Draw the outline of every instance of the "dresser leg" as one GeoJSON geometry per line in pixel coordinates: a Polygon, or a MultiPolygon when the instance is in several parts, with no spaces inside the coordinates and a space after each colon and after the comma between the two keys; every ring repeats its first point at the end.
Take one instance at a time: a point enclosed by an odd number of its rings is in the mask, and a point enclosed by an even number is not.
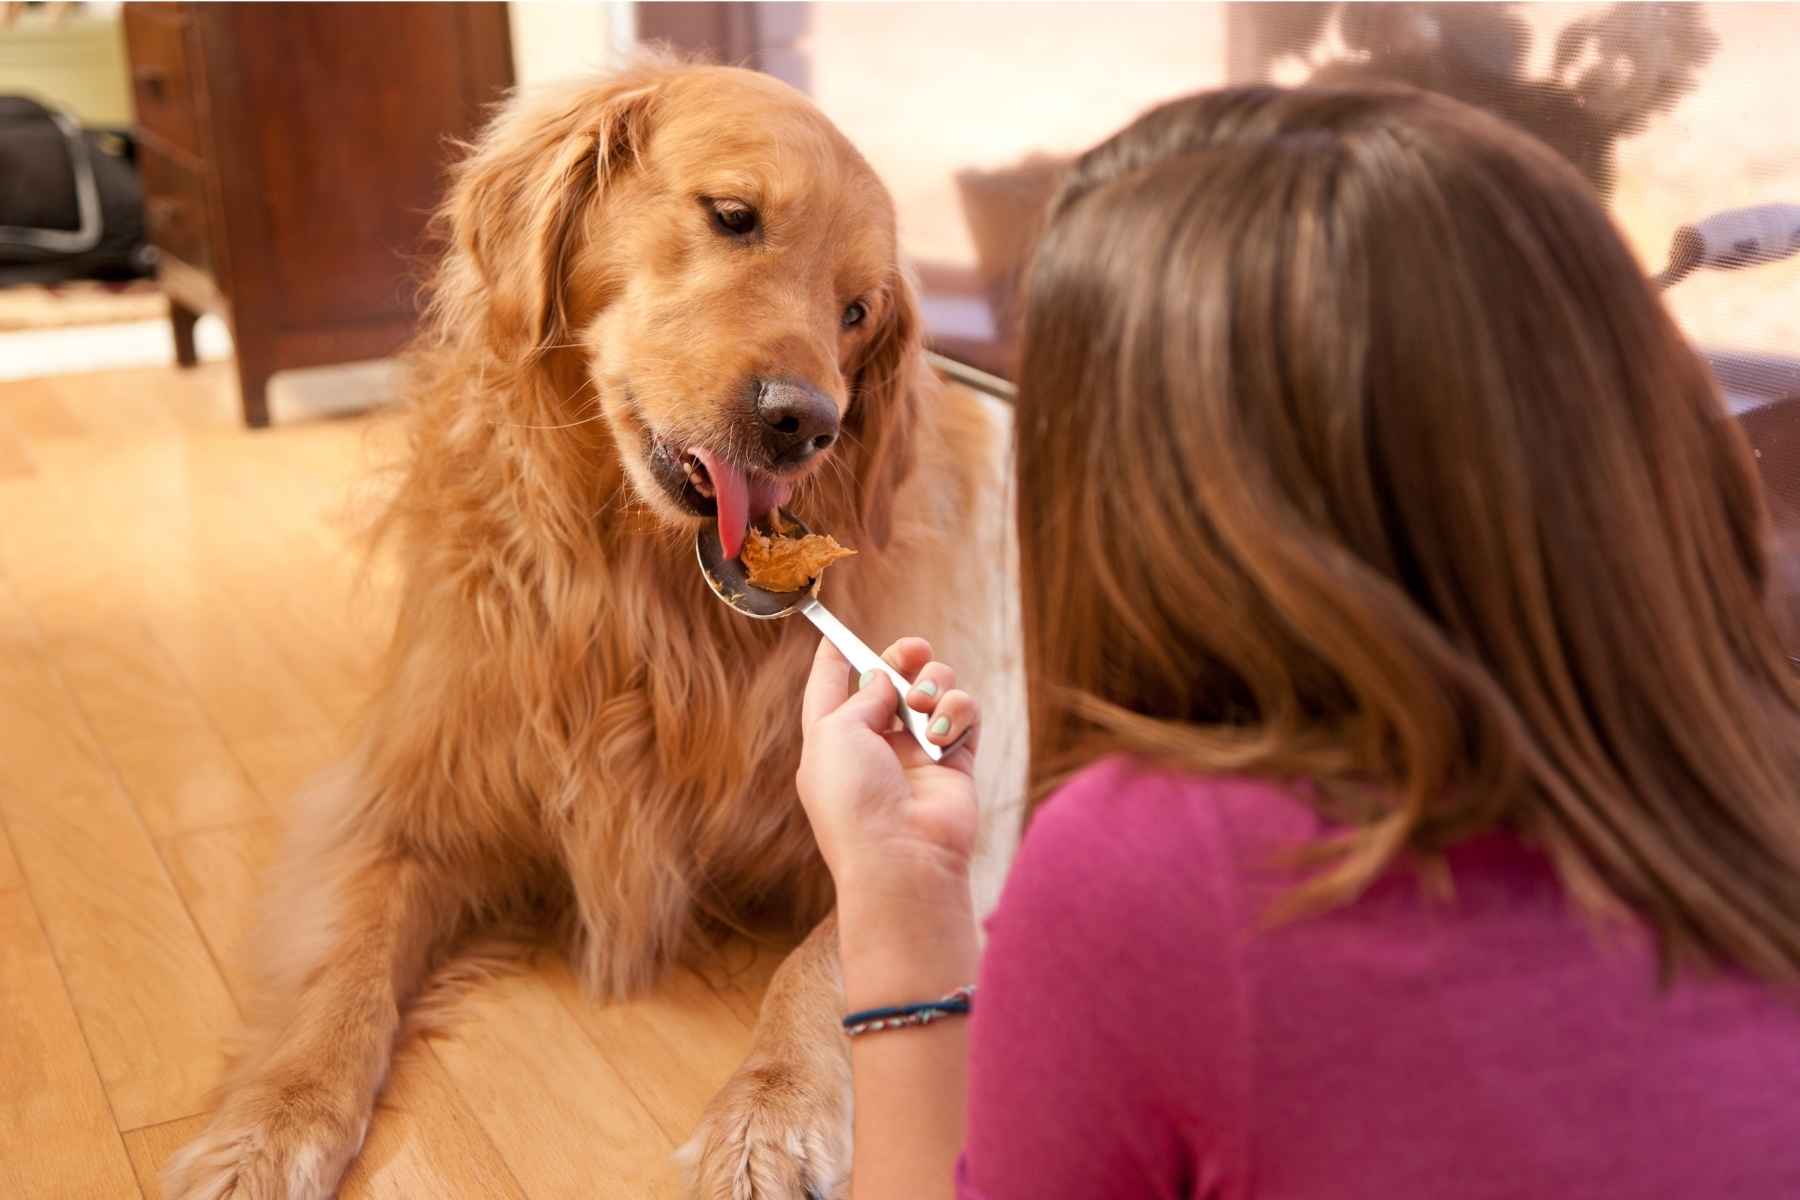
{"type": "Polygon", "coordinates": [[[194,367],[198,362],[195,338],[195,327],[200,314],[171,299],[170,304],[170,317],[177,363],[183,367],[194,367]]]}
{"type": "Polygon", "coordinates": [[[272,371],[261,364],[246,360],[240,352],[237,362],[243,417],[246,426],[253,429],[266,428],[270,422],[267,390],[272,371]]]}

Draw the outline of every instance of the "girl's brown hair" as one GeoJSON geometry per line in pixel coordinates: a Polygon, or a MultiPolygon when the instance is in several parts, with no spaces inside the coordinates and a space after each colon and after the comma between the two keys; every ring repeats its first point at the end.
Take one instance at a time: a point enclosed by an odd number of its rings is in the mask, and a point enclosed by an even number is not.
{"type": "Polygon", "coordinates": [[[1687,344],[1580,176],[1546,147],[1471,109],[1427,93],[1245,88],[1171,102],[1080,159],[1055,200],[1028,286],[1017,454],[1034,797],[1100,754],[1125,750],[1201,771],[1313,777],[1340,828],[1293,899],[1295,912],[1345,903],[1405,852],[1429,853],[1485,830],[1507,825],[1546,848],[1572,891],[1591,911],[1632,910],[1656,929],[1667,961],[1738,965],[1771,980],[1800,981],[1800,682],[1773,625],[1769,525],[1744,441],[1724,412],[1707,367],[1687,344]]]}

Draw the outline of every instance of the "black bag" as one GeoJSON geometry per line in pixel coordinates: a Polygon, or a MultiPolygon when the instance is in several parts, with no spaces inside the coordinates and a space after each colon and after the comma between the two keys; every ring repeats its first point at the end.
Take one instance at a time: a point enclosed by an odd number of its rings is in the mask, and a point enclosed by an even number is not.
{"type": "Polygon", "coordinates": [[[83,130],[73,118],[28,98],[0,96],[0,283],[51,283],[83,278],[121,280],[151,274],[156,256],[145,237],[143,193],[135,168],[135,148],[127,133],[101,130],[83,130]]]}

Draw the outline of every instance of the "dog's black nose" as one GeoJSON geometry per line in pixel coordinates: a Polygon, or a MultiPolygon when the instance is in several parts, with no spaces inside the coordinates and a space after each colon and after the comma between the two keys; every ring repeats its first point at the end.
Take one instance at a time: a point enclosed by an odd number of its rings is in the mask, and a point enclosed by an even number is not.
{"type": "Polygon", "coordinates": [[[756,398],[756,410],[761,422],[763,444],[773,464],[779,467],[798,465],[832,445],[839,432],[839,413],[831,398],[806,385],[786,380],[764,380],[759,382],[756,398]]]}

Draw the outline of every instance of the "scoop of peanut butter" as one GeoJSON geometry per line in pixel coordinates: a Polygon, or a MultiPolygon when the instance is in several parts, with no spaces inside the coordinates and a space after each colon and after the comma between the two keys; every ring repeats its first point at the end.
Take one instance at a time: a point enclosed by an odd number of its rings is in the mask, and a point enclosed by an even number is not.
{"type": "Polygon", "coordinates": [[[857,554],[855,550],[842,546],[830,535],[811,534],[796,537],[777,531],[772,534],[753,527],[748,532],[741,554],[750,585],[767,591],[783,593],[804,591],[832,562],[857,554]]]}

